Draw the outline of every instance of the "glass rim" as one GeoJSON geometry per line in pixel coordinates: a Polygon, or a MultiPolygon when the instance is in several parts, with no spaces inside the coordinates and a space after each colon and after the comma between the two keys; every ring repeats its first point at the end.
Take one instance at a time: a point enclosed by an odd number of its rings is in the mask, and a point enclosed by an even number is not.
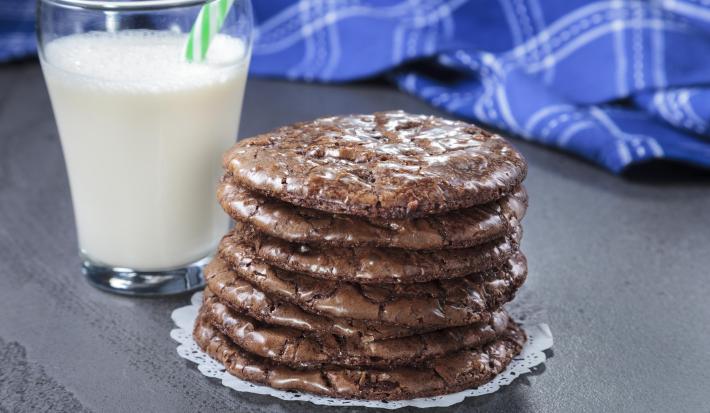
{"type": "Polygon", "coordinates": [[[46,3],[63,6],[78,7],[76,8],[113,11],[130,10],[148,10],[165,9],[181,7],[186,7],[205,4],[217,0],[38,0],[42,3],[46,3]]]}

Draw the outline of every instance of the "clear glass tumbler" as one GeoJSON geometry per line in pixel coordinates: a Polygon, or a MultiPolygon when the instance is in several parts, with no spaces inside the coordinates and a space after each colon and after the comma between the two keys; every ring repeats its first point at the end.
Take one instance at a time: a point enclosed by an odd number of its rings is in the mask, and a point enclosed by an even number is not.
{"type": "MultiPolygon", "coordinates": [[[[228,218],[216,203],[215,188],[221,173],[221,155],[236,139],[252,44],[253,23],[250,0],[234,0],[218,33],[208,42],[204,31],[198,30],[193,41],[207,51],[205,58],[187,62],[188,36],[202,7],[225,7],[205,0],[39,0],[37,29],[40,58],[60,136],[71,188],[83,272],[94,286],[112,292],[133,295],[173,294],[198,288],[204,284],[202,268],[214,253],[221,236],[228,230],[228,218]]],[[[212,26],[220,27],[212,13],[212,26]]]]}

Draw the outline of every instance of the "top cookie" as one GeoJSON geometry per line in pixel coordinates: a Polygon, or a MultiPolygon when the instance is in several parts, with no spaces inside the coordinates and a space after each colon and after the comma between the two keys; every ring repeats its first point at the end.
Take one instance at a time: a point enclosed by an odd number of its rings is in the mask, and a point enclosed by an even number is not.
{"type": "Polygon", "coordinates": [[[232,175],[236,183],[252,190],[301,206],[329,212],[388,219],[413,218],[486,203],[500,198],[514,189],[525,177],[527,168],[525,160],[506,140],[470,124],[429,116],[408,114],[400,110],[366,115],[338,116],[282,127],[271,132],[238,142],[224,155],[224,166],[232,175]]]}

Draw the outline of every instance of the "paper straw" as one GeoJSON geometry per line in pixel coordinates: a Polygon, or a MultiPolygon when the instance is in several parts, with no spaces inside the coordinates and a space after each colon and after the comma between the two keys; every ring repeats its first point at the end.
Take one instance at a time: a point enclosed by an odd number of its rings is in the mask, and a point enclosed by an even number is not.
{"type": "Polygon", "coordinates": [[[200,11],[194,24],[190,32],[185,49],[185,59],[189,62],[200,62],[205,60],[209,46],[213,39],[220,30],[224,22],[225,18],[233,4],[235,0],[217,0],[205,4],[200,11]]]}

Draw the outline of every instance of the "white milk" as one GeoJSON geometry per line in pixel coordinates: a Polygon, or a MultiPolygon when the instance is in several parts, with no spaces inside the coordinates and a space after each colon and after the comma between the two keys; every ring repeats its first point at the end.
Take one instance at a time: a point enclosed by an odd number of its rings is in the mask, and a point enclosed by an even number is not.
{"type": "Polygon", "coordinates": [[[220,34],[210,47],[207,64],[189,64],[180,59],[187,35],[167,32],[136,30],[113,33],[90,33],[59,38],[46,45],[42,65],[58,126],[71,186],[80,247],[83,253],[97,263],[142,270],[170,269],[193,262],[213,253],[220,238],[228,229],[228,219],[216,203],[215,188],[221,173],[221,155],[236,139],[249,60],[243,42],[220,34]]]}

